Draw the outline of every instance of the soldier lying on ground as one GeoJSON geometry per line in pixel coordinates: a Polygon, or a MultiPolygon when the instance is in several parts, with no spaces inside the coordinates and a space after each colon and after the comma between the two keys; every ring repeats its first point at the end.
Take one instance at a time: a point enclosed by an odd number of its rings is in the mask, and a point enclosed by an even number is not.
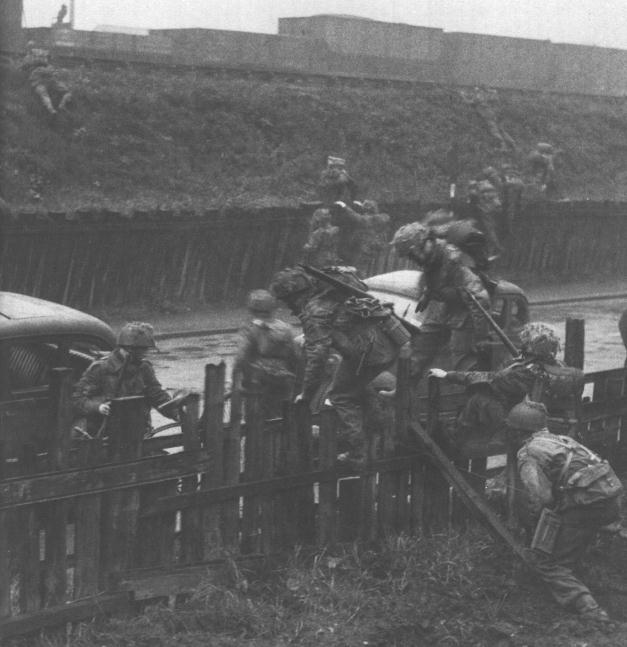
{"type": "Polygon", "coordinates": [[[423,270],[417,292],[420,297],[419,308],[424,310],[423,322],[420,331],[412,336],[411,378],[415,387],[438,354],[450,341],[453,368],[472,368],[477,362],[477,344],[487,338],[488,330],[483,315],[476,307],[468,295],[469,291],[487,310],[491,307],[488,293],[479,276],[465,264],[459,249],[436,237],[432,231],[419,222],[403,225],[395,234],[392,243],[398,255],[412,260],[423,270]]]}
{"type": "Polygon", "coordinates": [[[72,396],[73,407],[77,416],[86,417],[87,423],[86,432],[91,436],[102,434],[107,418],[111,412],[110,401],[120,397],[141,395],[145,397],[144,417],[145,421],[145,433],[150,434],[152,428],[150,414],[151,407],[158,408],[162,414],[176,420],[177,416],[174,405],[162,407],[172,401],[171,396],[161,385],[157,379],[152,365],[146,358],[147,353],[155,347],[153,329],[151,325],[143,322],[132,322],[123,326],[118,336],[116,348],[104,358],[94,361],[86,370],[74,388],[72,396]]]}
{"type": "Polygon", "coordinates": [[[513,449],[517,450],[517,466],[522,488],[516,499],[516,510],[523,524],[531,530],[540,524],[528,556],[533,569],[548,587],[554,599],[562,606],[573,609],[584,619],[608,623],[609,617],[575,573],[578,563],[588,547],[592,544],[600,528],[617,521],[619,516],[619,496],[624,489],[608,463],[568,436],[553,435],[547,428],[547,414],[542,404],[526,401],[514,406],[507,418],[508,437],[513,449]],[[544,534],[542,524],[555,524],[554,543],[541,540],[544,534]]]}
{"type": "Polygon", "coordinates": [[[510,410],[527,396],[543,403],[552,415],[565,414],[563,407],[582,395],[584,373],[579,369],[565,366],[555,358],[560,348],[559,339],[554,327],[538,322],[530,322],[521,329],[520,338],[522,344],[521,357],[513,361],[509,366],[494,372],[472,371],[468,372],[452,371],[447,372],[437,368],[431,370],[430,375],[467,387],[470,395],[456,422],[455,429],[447,430],[449,439],[457,446],[478,437],[483,441],[491,439],[502,442],[506,416],[510,410]]]}
{"type": "Polygon", "coordinates": [[[260,392],[262,410],[266,419],[282,416],[283,402],[292,400],[299,361],[294,331],[290,325],[275,317],[277,304],[273,295],[266,290],[253,290],[248,297],[248,308],[253,318],[240,330],[240,338],[233,368],[232,387],[260,392]]]}
{"type": "MultiPolygon", "coordinates": [[[[319,285],[301,269],[290,268],[278,272],[273,279],[270,288],[274,295],[285,303],[300,320],[303,326],[305,362],[303,386],[295,401],[310,402],[316,393],[324,376],[327,359],[332,349],[336,350],[342,358],[329,393],[330,404],[336,409],[340,422],[338,433],[338,460],[358,469],[365,464],[365,442],[363,424],[363,409],[369,383],[396,360],[403,342],[409,339],[408,333],[402,340],[390,330],[391,313],[375,299],[348,297],[337,289],[319,285]]],[[[357,282],[362,290],[368,288],[353,275],[352,280],[357,282]]]]}
{"type": "Polygon", "coordinates": [[[59,80],[57,71],[50,63],[48,50],[36,48],[31,41],[28,45],[27,53],[22,62],[21,69],[26,74],[29,84],[49,114],[53,116],[66,108],[71,96],[69,88],[59,80]]]}

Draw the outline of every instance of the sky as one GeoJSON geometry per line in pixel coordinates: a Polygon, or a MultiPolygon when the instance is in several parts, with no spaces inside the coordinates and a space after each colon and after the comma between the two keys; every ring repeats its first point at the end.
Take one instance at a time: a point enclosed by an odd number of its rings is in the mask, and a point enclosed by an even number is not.
{"type": "MultiPolygon", "coordinates": [[[[384,21],[443,28],[447,31],[460,31],[532,38],[627,49],[627,0],[450,0],[155,0],[75,0],[75,28],[91,30],[101,25],[141,28],[180,28],[193,27],[270,33],[278,33],[278,17],[315,15],[322,13],[350,14],[384,21]]],[[[24,0],[24,25],[30,27],[50,25],[63,1],[70,6],[68,0],[24,0]]]]}

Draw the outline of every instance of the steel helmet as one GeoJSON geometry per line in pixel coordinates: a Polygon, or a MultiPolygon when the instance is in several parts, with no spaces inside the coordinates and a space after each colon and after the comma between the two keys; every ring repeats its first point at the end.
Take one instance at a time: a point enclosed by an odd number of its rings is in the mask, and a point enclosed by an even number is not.
{"type": "Polygon", "coordinates": [[[431,236],[430,230],[423,224],[419,222],[413,222],[401,226],[396,232],[390,244],[395,247],[396,253],[400,256],[409,256],[413,250],[421,248],[431,236]]]}
{"type": "Polygon", "coordinates": [[[540,322],[531,322],[524,325],[520,333],[520,340],[525,353],[542,357],[554,358],[556,354],[560,351],[560,340],[556,330],[553,326],[540,322]]]}
{"type": "Polygon", "coordinates": [[[154,333],[153,326],[144,322],[132,322],[124,325],[121,329],[119,333],[117,342],[119,346],[125,347],[148,348],[155,348],[154,333]]]}
{"type": "Polygon", "coordinates": [[[547,428],[547,411],[545,406],[541,403],[525,399],[524,401],[514,406],[510,411],[505,422],[510,429],[521,431],[536,432],[547,428]]]}
{"type": "Polygon", "coordinates": [[[247,305],[249,310],[253,313],[266,314],[272,314],[277,306],[276,300],[272,293],[264,289],[257,289],[259,290],[254,290],[249,293],[247,305]]]}
{"type": "Polygon", "coordinates": [[[272,280],[269,288],[271,293],[277,298],[282,300],[292,295],[304,292],[312,288],[314,284],[312,280],[302,269],[296,268],[286,268],[276,273],[272,280]]]}

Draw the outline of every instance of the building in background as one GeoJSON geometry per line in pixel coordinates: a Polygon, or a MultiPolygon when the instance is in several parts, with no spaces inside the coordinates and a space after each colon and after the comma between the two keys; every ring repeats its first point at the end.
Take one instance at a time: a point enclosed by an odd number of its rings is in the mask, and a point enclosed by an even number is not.
{"type": "Polygon", "coordinates": [[[22,27],[23,4],[23,0],[2,0],[0,3],[0,53],[9,54],[21,53],[24,49],[24,43],[22,27]]]}

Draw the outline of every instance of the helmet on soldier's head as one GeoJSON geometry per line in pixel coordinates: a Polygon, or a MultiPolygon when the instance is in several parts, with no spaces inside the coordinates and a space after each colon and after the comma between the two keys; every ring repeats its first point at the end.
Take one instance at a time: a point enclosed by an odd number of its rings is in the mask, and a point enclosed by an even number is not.
{"type": "Polygon", "coordinates": [[[525,431],[531,433],[543,430],[547,428],[547,411],[544,404],[526,399],[513,407],[510,411],[506,419],[506,424],[508,428],[517,431],[525,431]]]}
{"type": "Polygon", "coordinates": [[[363,201],[363,211],[368,214],[374,214],[378,212],[378,206],[376,201],[368,199],[367,199],[363,201]]]}
{"type": "Polygon", "coordinates": [[[541,322],[531,322],[524,325],[520,333],[520,339],[524,353],[541,357],[552,358],[560,351],[560,339],[554,327],[541,322]]]}
{"type": "Polygon", "coordinates": [[[424,245],[431,237],[431,233],[428,227],[419,222],[413,222],[401,226],[396,232],[390,244],[394,247],[397,254],[402,257],[409,256],[414,250],[421,249],[424,245]]]}
{"type": "Polygon", "coordinates": [[[319,208],[314,211],[312,216],[311,223],[311,228],[316,229],[331,222],[331,214],[329,209],[325,208],[319,208]]]}
{"type": "Polygon", "coordinates": [[[272,293],[264,289],[258,289],[250,292],[248,296],[248,300],[247,305],[249,310],[254,314],[264,314],[271,315],[277,307],[276,300],[272,293]]]}
{"type": "Polygon", "coordinates": [[[302,269],[296,268],[286,268],[276,273],[271,282],[269,289],[272,294],[278,299],[283,300],[289,296],[305,292],[313,287],[313,281],[302,269]]]}
{"type": "Polygon", "coordinates": [[[124,325],[121,329],[119,333],[117,342],[118,346],[140,348],[155,348],[154,333],[153,326],[147,323],[141,322],[132,322],[124,325]]]}

